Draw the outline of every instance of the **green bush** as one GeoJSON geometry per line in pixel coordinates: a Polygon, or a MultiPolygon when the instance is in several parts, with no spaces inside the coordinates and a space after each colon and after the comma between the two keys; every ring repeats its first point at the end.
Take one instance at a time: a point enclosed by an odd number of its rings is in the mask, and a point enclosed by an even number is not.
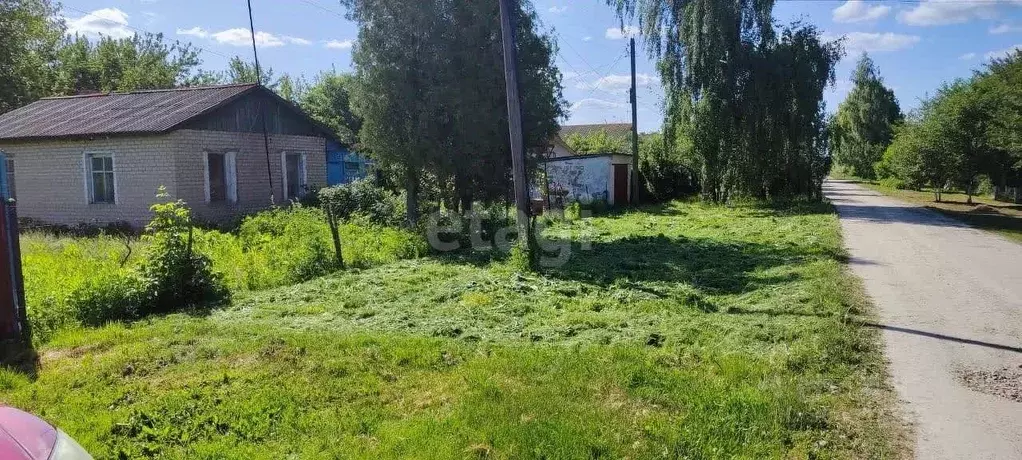
{"type": "Polygon", "coordinates": [[[901,190],[905,190],[909,189],[908,185],[902,180],[896,177],[887,177],[880,180],[879,184],[883,187],[901,190]]]}
{"type": "Polygon", "coordinates": [[[133,320],[141,318],[151,302],[149,289],[141,277],[134,270],[128,270],[118,273],[108,274],[89,279],[87,283],[77,288],[68,296],[67,303],[77,323],[87,326],[100,326],[109,322],[119,320],[133,320]]]}
{"type": "MultiPolygon", "coordinates": [[[[194,249],[194,238],[190,210],[182,200],[168,201],[152,205],[153,218],[147,227],[143,240],[148,244],[143,262],[138,270],[148,295],[141,314],[164,313],[207,303],[214,303],[229,299],[230,293],[221,281],[221,277],[214,272],[209,258],[194,249]]],[[[169,197],[162,188],[157,197],[165,199],[169,197]]]]}
{"type": "Polygon", "coordinates": [[[387,225],[398,226],[403,223],[405,216],[405,201],[403,197],[395,194],[375,184],[373,180],[366,178],[346,184],[321,189],[318,196],[322,206],[332,211],[339,219],[347,219],[353,216],[365,217],[370,222],[377,225],[387,225]]]}
{"type": "Polygon", "coordinates": [[[252,273],[258,276],[248,280],[248,286],[251,290],[302,282],[329,273],[337,268],[329,231],[323,212],[319,209],[295,206],[289,208],[280,208],[260,213],[245,219],[238,234],[243,252],[256,256],[248,263],[267,267],[252,273]]]}
{"type": "Polygon", "coordinates": [[[691,156],[689,143],[679,139],[676,144],[667,143],[662,134],[645,134],[640,137],[639,154],[639,159],[642,182],[645,188],[645,198],[655,202],[663,202],[682,197],[695,194],[700,190],[696,170],[693,166],[696,162],[691,156]]]}

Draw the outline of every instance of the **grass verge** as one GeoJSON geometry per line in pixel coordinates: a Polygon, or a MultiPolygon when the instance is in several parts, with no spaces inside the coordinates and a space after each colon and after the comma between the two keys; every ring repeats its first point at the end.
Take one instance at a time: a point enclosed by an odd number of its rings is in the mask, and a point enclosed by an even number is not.
{"type": "Polygon", "coordinates": [[[876,182],[852,178],[848,178],[867,188],[886,195],[936,211],[980,229],[992,231],[1015,241],[1022,242],[1022,205],[1000,202],[986,196],[973,196],[973,204],[968,204],[968,196],[962,193],[943,193],[941,202],[934,202],[934,194],[930,191],[903,190],[884,186],[876,182]]]}
{"type": "Polygon", "coordinates": [[[424,458],[890,458],[904,455],[887,388],[877,332],[856,325],[870,313],[860,287],[845,270],[837,220],[829,206],[812,204],[726,207],[676,203],[557,227],[550,235],[563,238],[583,233],[594,238],[591,251],[576,250],[566,265],[537,274],[521,274],[486,256],[414,260],[336,274],[299,285],[240,295],[232,307],[201,317],[174,315],[132,324],[62,332],[39,350],[37,377],[0,369],[0,401],[40,414],[68,431],[98,457],[243,458],[419,457],[424,458]]]}

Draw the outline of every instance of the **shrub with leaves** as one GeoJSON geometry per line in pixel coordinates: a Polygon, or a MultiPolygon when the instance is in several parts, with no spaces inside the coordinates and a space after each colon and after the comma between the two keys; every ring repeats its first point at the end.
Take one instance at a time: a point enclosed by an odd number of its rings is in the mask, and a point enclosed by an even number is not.
{"type": "Polygon", "coordinates": [[[333,213],[338,219],[346,220],[353,216],[363,216],[372,224],[399,226],[404,222],[405,207],[403,198],[378,185],[370,178],[355,180],[350,183],[321,189],[318,194],[323,207],[333,213]]]}
{"type": "Polygon", "coordinates": [[[122,272],[103,275],[88,279],[85,284],[72,291],[67,300],[76,321],[82,325],[96,327],[112,321],[123,320],[134,320],[142,317],[147,306],[151,304],[150,290],[136,271],[127,270],[122,272]]]}
{"type": "Polygon", "coordinates": [[[148,243],[144,260],[139,271],[148,292],[149,299],[142,313],[162,313],[207,303],[223,301],[229,297],[229,292],[224,286],[219,276],[212,269],[209,258],[193,250],[193,233],[190,210],[182,200],[171,201],[162,186],[157,196],[168,201],[155,204],[151,207],[154,217],[146,228],[143,240],[148,243]]]}
{"type": "Polygon", "coordinates": [[[329,230],[322,210],[295,205],[290,208],[282,208],[263,212],[245,219],[239,233],[243,251],[264,259],[263,264],[271,269],[260,273],[260,278],[249,280],[250,289],[277,286],[302,282],[331,272],[338,268],[330,239],[329,230]]]}

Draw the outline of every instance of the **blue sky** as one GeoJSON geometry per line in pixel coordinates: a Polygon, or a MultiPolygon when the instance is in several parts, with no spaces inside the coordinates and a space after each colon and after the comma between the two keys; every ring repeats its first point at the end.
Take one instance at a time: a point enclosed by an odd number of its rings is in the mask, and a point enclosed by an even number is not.
{"type": "MultiPolygon", "coordinates": [[[[782,24],[800,19],[817,25],[829,38],[845,37],[848,54],[838,68],[837,83],[827,94],[828,110],[833,111],[846,95],[854,61],[863,50],[869,52],[906,111],[945,81],[967,76],[991,57],[1022,46],[1022,0],[946,0],[904,1],[778,0],[773,16],[782,24]]],[[[553,30],[561,49],[556,63],[564,74],[565,97],[571,105],[569,124],[631,121],[627,98],[629,63],[626,55],[629,30],[622,31],[612,9],[602,0],[533,0],[545,28],[553,30]]],[[[219,71],[234,54],[250,59],[251,49],[245,0],[63,0],[64,12],[71,30],[88,35],[128,36],[139,30],[163,33],[167,38],[188,41],[203,49],[203,68],[219,71]]],[[[351,47],[357,37],[357,26],[343,18],[345,10],[332,0],[253,0],[261,62],[279,73],[313,75],[332,67],[342,71],[351,69],[351,47]]],[[[662,95],[654,64],[646,55],[640,44],[638,63],[639,85],[639,130],[652,132],[662,126],[662,95]]]]}

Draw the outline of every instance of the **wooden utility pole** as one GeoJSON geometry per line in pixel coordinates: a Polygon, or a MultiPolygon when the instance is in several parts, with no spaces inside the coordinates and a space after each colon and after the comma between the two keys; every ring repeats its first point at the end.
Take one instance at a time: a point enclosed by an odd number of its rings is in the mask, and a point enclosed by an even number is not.
{"type": "Polygon", "coordinates": [[[640,200],[639,167],[639,151],[637,121],[637,90],[636,67],[636,54],[635,37],[630,39],[631,69],[631,83],[630,100],[632,108],[632,156],[631,193],[630,202],[636,203],[640,200]]]}
{"type": "MultiPolygon", "coordinates": [[[[270,204],[275,206],[275,193],[273,183],[267,124],[268,111],[264,107],[265,102],[260,103],[260,116],[261,121],[268,180],[270,195],[270,204]]],[[[251,0],[247,0],[248,11],[255,69],[257,84],[262,86],[262,78],[257,49],[256,34],[254,24],[251,0]]],[[[281,169],[282,177],[287,173],[281,169]]],[[[285,189],[283,197],[287,198],[285,189]]]]}
{"type": "Polygon", "coordinates": [[[517,223],[519,239],[519,243],[524,250],[529,251],[530,262],[532,260],[531,245],[532,237],[531,232],[528,187],[526,172],[521,110],[518,82],[517,52],[514,21],[513,16],[517,10],[512,4],[513,0],[499,0],[504,59],[507,103],[512,160],[515,202],[517,211],[517,223]]]}

